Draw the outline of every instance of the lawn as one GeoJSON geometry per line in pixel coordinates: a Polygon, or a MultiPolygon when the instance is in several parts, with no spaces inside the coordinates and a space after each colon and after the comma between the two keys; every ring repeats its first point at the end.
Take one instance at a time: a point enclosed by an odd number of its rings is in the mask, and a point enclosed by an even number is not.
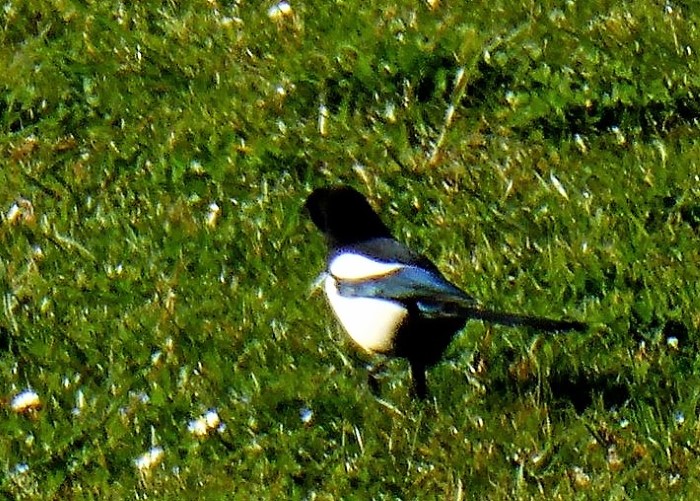
{"type": "Polygon", "coordinates": [[[693,2],[455,2],[320,1],[296,2],[87,2],[7,1],[0,16],[0,349],[0,496],[18,499],[662,499],[700,496],[700,245],[700,13],[693,2]],[[325,244],[300,207],[313,187],[346,183],[365,193],[398,238],[432,258],[448,277],[489,308],[587,321],[588,332],[555,335],[470,322],[428,377],[429,401],[411,401],[407,365],[399,360],[389,362],[376,398],[367,387],[366,365],[374,360],[356,350],[311,285],[324,266],[325,244]]]}

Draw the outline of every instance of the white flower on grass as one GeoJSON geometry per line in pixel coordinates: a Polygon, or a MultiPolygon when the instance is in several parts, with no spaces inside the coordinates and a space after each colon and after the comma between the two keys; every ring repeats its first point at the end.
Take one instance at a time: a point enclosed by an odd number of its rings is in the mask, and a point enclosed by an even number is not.
{"type": "Polygon", "coordinates": [[[150,470],[156,466],[162,461],[164,454],[164,449],[159,446],[154,446],[145,453],[140,456],[134,460],[134,464],[138,470],[144,472],[150,470]]]}
{"type": "Polygon", "coordinates": [[[212,430],[217,429],[223,430],[221,420],[216,410],[213,409],[208,411],[196,419],[192,420],[188,423],[188,431],[198,437],[202,437],[208,435],[212,430]]]}
{"type": "Polygon", "coordinates": [[[302,407],[300,410],[300,418],[303,424],[309,424],[312,420],[314,415],[313,410],[307,407],[302,407]]]}
{"type": "Polygon", "coordinates": [[[193,421],[192,419],[188,424],[188,431],[194,435],[198,437],[206,436],[208,433],[208,429],[205,421],[201,416],[193,421]]]}
{"type": "Polygon", "coordinates": [[[213,202],[208,205],[208,211],[205,220],[206,225],[210,228],[214,228],[216,226],[218,218],[221,212],[221,209],[217,203],[213,202]]]}
{"type": "Polygon", "coordinates": [[[681,411],[676,411],[674,414],[674,420],[678,426],[682,425],[685,421],[685,417],[683,412],[681,411]]]}
{"type": "Polygon", "coordinates": [[[34,390],[26,389],[12,398],[11,405],[12,410],[19,413],[28,412],[39,409],[41,406],[41,401],[38,394],[34,390]]]}
{"type": "Polygon", "coordinates": [[[291,15],[292,11],[290,4],[286,1],[281,1],[268,9],[267,13],[270,18],[276,20],[291,15]]]}
{"type": "Polygon", "coordinates": [[[5,215],[5,220],[10,224],[17,224],[21,222],[31,223],[35,220],[35,216],[33,204],[28,200],[24,198],[19,198],[9,209],[5,215]]]}

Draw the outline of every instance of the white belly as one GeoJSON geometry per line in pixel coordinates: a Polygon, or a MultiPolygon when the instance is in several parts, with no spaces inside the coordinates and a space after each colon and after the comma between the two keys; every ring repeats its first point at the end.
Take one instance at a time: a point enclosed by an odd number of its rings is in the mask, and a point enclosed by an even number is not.
{"type": "Polygon", "coordinates": [[[369,352],[388,353],[393,349],[394,334],[407,315],[407,310],[398,303],[379,299],[360,297],[344,297],[338,294],[334,278],[329,275],[325,280],[324,288],[329,302],[335,314],[346,331],[358,345],[369,352]]]}

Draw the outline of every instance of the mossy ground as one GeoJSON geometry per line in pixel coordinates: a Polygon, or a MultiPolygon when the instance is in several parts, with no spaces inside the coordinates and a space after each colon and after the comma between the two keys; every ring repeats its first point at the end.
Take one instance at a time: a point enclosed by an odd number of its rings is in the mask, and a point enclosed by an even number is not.
{"type": "Polygon", "coordinates": [[[700,327],[700,138],[698,126],[700,82],[700,15],[692,2],[398,2],[312,1],[273,5],[239,2],[72,3],[32,0],[6,3],[0,16],[0,210],[0,289],[3,307],[0,316],[0,491],[9,498],[168,498],[313,499],[698,498],[700,454],[698,331],[700,327]],[[383,403],[366,389],[365,362],[335,324],[321,296],[307,293],[323,264],[324,242],[299,210],[313,186],[348,182],[367,194],[398,237],[435,260],[447,276],[485,304],[500,309],[585,320],[592,325],[588,333],[554,336],[471,323],[429,375],[432,399],[423,405],[409,401],[406,364],[392,361],[381,384],[383,403]],[[189,432],[187,424],[214,408],[224,425],[202,437],[189,432]],[[11,400],[26,388],[37,392],[41,407],[18,413],[11,400]],[[138,469],[135,461],[154,446],[164,452],[151,467],[138,469]]]}

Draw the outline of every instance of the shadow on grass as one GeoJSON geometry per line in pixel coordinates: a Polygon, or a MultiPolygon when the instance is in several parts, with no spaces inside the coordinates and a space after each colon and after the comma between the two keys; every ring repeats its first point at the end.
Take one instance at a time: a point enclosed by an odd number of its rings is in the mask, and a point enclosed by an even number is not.
{"type": "Polygon", "coordinates": [[[632,364],[617,368],[578,369],[553,368],[547,376],[539,376],[527,358],[514,350],[509,350],[502,356],[509,370],[494,375],[488,383],[490,397],[500,405],[506,400],[521,398],[525,395],[540,391],[555,409],[573,408],[579,415],[599,403],[605,410],[612,410],[626,405],[631,401],[644,401],[658,408],[666,408],[670,413],[681,390],[682,377],[672,377],[688,372],[695,358],[697,347],[690,336],[688,326],[677,320],[663,320],[655,319],[652,323],[642,326],[634,322],[629,332],[629,337],[637,347],[630,351],[630,357],[637,359],[637,363],[647,365],[642,375],[636,375],[632,364]],[[657,332],[656,336],[639,334],[643,332],[648,333],[657,332]]]}
{"type": "Polygon", "coordinates": [[[628,385],[620,380],[620,374],[609,373],[605,374],[568,374],[563,372],[554,374],[549,381],[553,400],[560,405],[571,405],[578,414],[582,414],[586,409],[592,406],[597,399],[601,399],[604,408],[608,409],[621,406],[630,398],[631,393],[628,385]]]}

